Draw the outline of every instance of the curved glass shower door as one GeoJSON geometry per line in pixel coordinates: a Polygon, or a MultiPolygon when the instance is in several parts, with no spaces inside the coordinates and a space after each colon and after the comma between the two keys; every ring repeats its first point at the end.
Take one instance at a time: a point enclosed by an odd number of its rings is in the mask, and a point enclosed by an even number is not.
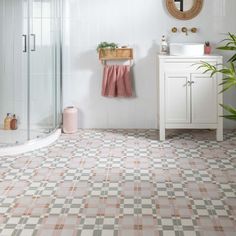
{"type": "Polygon", "coordinates": [[[29,140],[42,137],[49,134],[60,125],[61,107],[61,75],[60,24],[60,20],[61,0],[0,0],[0,148],[12,145],[24,143],[29,140]],[[17,130],[8,130],[4,129],[4,123],[7,113],[15,114],[18,121],[18,126],[17,130]]]}
{"type": "Polygon", "coordinates": [[[37,138],[49,133],[58,126],[58,116],[57,118],[58,110],[58,86],[60,86],[60,71],[56,68],[60,68],[60,62],[58,55],[60,52],[60,47],[58,39],[60,36],[59,23],[60,25],[59,11],[58,13],[60,1],[56,0],[31,0],[30,9],[31,7],[30,16],[30,42],[31,46],[30,51],[30,105],[29,109],[30,123],[30,139],[37,138]]]}
{"type": "Polygon", "coordinates": [[[28,95],[28,50],[27,46],[28,36],[28,0],[0,0],[0,147],[24,142],[28,140],[27,124],[28,122],[27,117],[28,109],[27,105],[28,95]],[[15,114],[18,120],[18,130],[4,130],[4,120],[8,114],[6,113],[15,114]]]}

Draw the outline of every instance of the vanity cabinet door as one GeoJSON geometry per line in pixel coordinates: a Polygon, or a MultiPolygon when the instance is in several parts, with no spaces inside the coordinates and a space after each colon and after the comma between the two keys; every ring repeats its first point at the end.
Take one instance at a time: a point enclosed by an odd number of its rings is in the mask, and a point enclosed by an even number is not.
{"type": "Polygon", "coordinates": [[[195,124],[216,124],[217,122],[217,113],[218,115],[217,108],[218,107],[217,100],[218,91],[217,88],[217,81],[216,77],[212,79],[209,75],[197,74],[193,74],[192,73],[191,78],[192,110],[192,123],[195,124]]]}
{"type": "Polygon", "coordinates": [[[168,74],[168,72],[165,76],[165,119],[166,123],[174,123],[179,124],[186,123],[190,123],[190,88],[189,84],[190,78],[190,74],[177,74],[179,73],[172,74],[168,74]]]}

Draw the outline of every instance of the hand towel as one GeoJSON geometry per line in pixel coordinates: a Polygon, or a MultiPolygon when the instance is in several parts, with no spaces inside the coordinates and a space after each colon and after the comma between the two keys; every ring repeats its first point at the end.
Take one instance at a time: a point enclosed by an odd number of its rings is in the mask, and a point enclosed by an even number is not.
{"type": "Polygon", "coordinates": [[[102,91],[102,95],[108,97],[131,97],[132,95],[132,87],[130,75],[130,66],[126,65],[107,65],[104,67],[103,78],[102,91]]]}

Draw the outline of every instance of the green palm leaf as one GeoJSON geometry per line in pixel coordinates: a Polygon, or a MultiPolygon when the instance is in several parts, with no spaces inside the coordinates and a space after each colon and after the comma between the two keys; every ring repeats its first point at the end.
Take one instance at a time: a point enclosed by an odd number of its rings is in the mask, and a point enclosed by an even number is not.
{"type": "Polygon", "coordinates": [[[223,110],[226,110],[229,114],[222,116],[225,118],[233,120],[236,120],[236,109],[230,105],[219,104],[225,109],[223,110]]]}
{"type": "MultiPolygon", "coordinates": [[[[222,91],[219,92],[222,93],[230,89],[231,88],[236,86],[236,71],[235,67],[236,57],[236,53],[234,53],[234,55],[228,60],[228,64],[226,65],[216,65],[214,66],[206,62],[202,61],[199,66],[198,69],[205,69],[203,73],[209,73],[212,78],[215,74],[220,73],[224,76],[223,80],[220,86],[224,86],[223,87],[222,91]],[[220,66],[221,68],[218,67],[220,66]]],[[[225,42],[225,45],[218,47],[217,49],[221,50],[232,51],[236,52],[236,35],[229,33],[228,32],[229,37],[228,38],[223,40],[222,42],[225,42]]],[[[230,105],[226,105],[222,104],[221,105],[229,114],[222,116],[225,118],[233,120],[236,120],[236,109],[230,105]]]]}

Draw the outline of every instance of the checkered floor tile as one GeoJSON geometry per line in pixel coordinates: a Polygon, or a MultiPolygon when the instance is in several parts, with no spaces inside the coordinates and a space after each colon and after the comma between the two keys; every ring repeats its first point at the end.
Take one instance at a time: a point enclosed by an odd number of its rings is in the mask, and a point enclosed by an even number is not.
{"type": "Polygon", "coordinates": [[[0,159],[0,236],[30,236],[136,236],[236,236],[236,131],[226,131],[224,136],[225,142],[216,142],[214,131],[170,131],[166,141],[162,142],[158,141],[158,133],[154,130],[81,130],[77,133],[72,135],[62,135],[58,141],[51,146],[37,151],[16,156],[5,156],[0,159]]]}

